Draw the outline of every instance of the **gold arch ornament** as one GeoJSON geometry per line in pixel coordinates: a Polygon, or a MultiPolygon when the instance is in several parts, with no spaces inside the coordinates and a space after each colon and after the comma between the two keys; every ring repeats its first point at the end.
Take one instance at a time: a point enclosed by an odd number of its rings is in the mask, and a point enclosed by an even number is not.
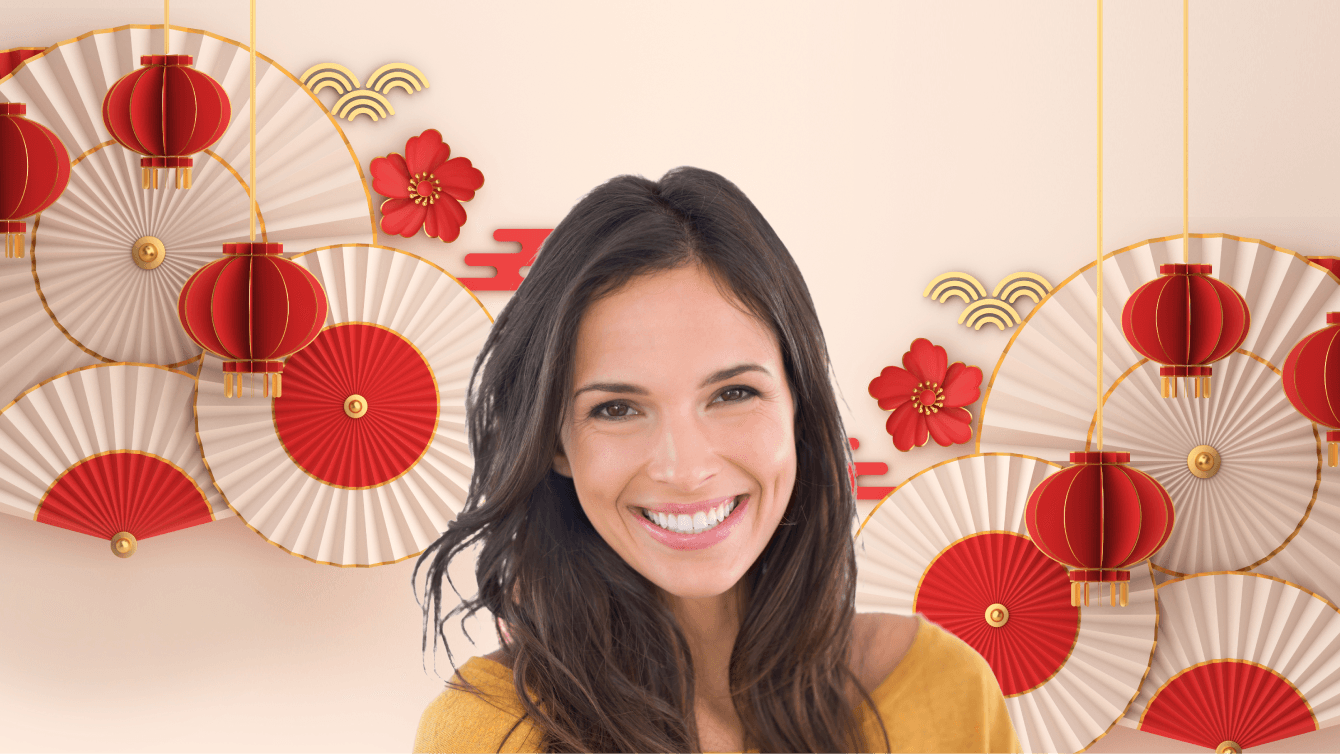
{"type": "Polygon", "coordinates": [[[429,87],[428,78],[417,68],[407,63],[395,62],[381,66],[368,76],[366,89],[360,84],[357,76],[349,68],[337,63],[318,63],[307,70],[299,80],[315,95],[328,88],[334,91],[338,97],[332,108],[336,116],[352,122],[358,116],[365,115],[375,122],[396,114],[388,96],[392,90],[399,89],[410,95],[429,87]]]}
{"type": "Polygon", "coordinates": [[[1021,298],[1029,298],[1036,304],[1042,300],[1051,289],[1050,283],[1040,275],[1030,272],[1017,272],[1009,274],[998,283],[989,297],[985,286],[975,277],[962,271],[950,271],[937,276],[926,287],[922,295],[944,304],[950,298],[959,298],[966,306],[958,319],[958,323],[977,330],[988,324],[993,324],[1002,331],[1017,326],[1023,319],[1013,305],[1021,298]]]}
{"type": "MultiPolygon", "coordinates": [[[[1040,458],[1010,453],[972,454],[937,464],[909,478],[882,500],[866,518],[857,532],[857,609],[908,614],[913,612],[923,577],[939,556],[958,542],[994,531],[1028,537],[1023,517],[1030,490],[1062,466],[1040,458]]],[[[1081,751],[1103,736],[1122,718],[1140,688],[1157,640],[1158,615],[1152,570],[1138,565],[1132,572],[1130,603],[1124,608],[1097,604],[1080,609],[1080,622],[1072,649],[1058,670],[1035,687],[1006,699],[1007,708],[1025,751],[1081,751]],[[1055,715],[1057,709],[1075,710],[1075,714],[1055,715]]]]}
{"type": "MultiPolygon", "coordinates": [[[[1215,365],[1215,388],[1209,399],[1148,400],[1149,373],[1156,374],[1126,342],[1120,326],[1122,309],[1133,290],[1156,276],[1159,264],[1182,262],[1182,236],[1151,239],[1104,255],[1104,381],[1107,386],[1105,449],[1132,451],[1132,462],[1167,485],[1179,513],[1172,540],[1152,559],[1157,568],[1177,573],[1247,568],[1286,579],[1327,595],[1340,594],[1340,489],[1334,476],[1318,472],[1317,437],[1311,424],[1293,410],[1282,394],[1277,369],[1300,334],[1323,327],[1327,311],[1340,310],[1340,281],[1323,267],[1294,252],[1258,240],[1223,234],[1191,234],[1190,262],[1213,264],[1214,274],[1244,294],[1252,313],[1252,326],[1240,351],[1215,365]],[[1208,522],[1213,492],[1251,466],[1289,494],[1250,503],[1249,524],[1226,516],[1207,524],[1199,547],[1178,534],[1181,520],[1192,514],[1186,504],[1199,506],[1208,522]],[[1234,453],[1222,447],[1222,468],[1212,479],[1193,479],[1187,471],[1187,453],[1195,446],[1230,442],[1242,448],[1234,453]],[[1173,422],[1181,426],[1173,440],[1161,435],[1173,422]],[[1189,499],[1185,491],[1193,490],[1199,502],[1189,499]]],[[[1088,443],[1095,416],[1093,407],[1095,264],[1091,262],[1066,279],[1038,304],[1012,336],[984,392],[978,420],[978,450],[1012,449],[1062,462],[1070,450],[1088,443]]]]}
{"type": "MultiPolygon", "coordinates": [[[[431,440],[419,459],[397,478],[368,488],[341,487],[311,475],[292,458],[278,434],[273,398],[258,396],[224,399],[222,363],[208,353],[202,361],[195,400],[197,433],[208,471],[227,504],[255,532],[281,549],[314,562],[343,567],[364,567],[394,563],[416,555],[434,541],[464,503],[473,467],[466,435],[464,398],[470,372],[493,321],[477,297],[442,269],[414,255],[385,246],[350,244],[325,247],[294,256],[295,262],[309,270],[327,290],[329,310],[326,327],[363,322],[392,332],[412,344],[427,364],[436,384],[439,403],[431,440]]],[[[340,418],[351,422],[363,420],[346,415],[340,405],[340,418]]]]}

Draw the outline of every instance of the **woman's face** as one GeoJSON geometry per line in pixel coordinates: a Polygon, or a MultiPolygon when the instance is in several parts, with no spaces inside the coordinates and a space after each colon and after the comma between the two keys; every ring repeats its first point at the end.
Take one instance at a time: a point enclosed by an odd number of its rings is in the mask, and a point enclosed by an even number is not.
{"type": "Polygon", "coordinates": [[[570,411],[563,422],[554,470],[573,479],[582,508],[600,535],[631,567],[670,594],[684,598],[722,595],[737,583],[767,545],[785,511],[795,480],[794,406],[777,340],[766,325],[725,299],[702,267],[695,265],[639,278],[590,306],[578,328],[570,411]],[[687,524],[688,533],[672,532],[647,519],[643,511],[652,510],[677,529],[687,524]]]}

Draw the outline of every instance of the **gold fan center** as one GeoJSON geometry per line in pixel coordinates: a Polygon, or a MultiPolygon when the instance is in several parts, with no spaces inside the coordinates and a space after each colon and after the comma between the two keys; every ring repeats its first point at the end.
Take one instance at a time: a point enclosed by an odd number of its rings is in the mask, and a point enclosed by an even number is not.
{"type": "Polygon", "coordinates": [[[1002,603],[993,603],[986,608],[984,616],[987,623],[993,627],[999,628],[1005,626],[1009,619],[1009,610],[1002,603]]]}
{"type": "Polygon", "coordinates": [[[343,404],[344,412],[351,418],[355,419],[360,418],[366,414],[368,409],[368,402],[364,397],[358,394],[354,394],[349,396],[343,404]]]}
{"type": "Polygon", "coordinates": [[[1221,463],[1221,457],[1219,453],[1214,447],[1207,445],[1199,445],[1192,449],[1188,455],[1187,464],[1191,473],[1197,477],[1203,479],[1212,477],[1219,471],[1221,463]]]}
{"type": "Polygon", "coordinates": [[[166,252],[164,243],[158,238],[151,236],[145,236],[138,239],[133,245],[131,251],[132,258],[135,264],[142,269],[151,270],[161,265],[165,258],[166,252]]]}

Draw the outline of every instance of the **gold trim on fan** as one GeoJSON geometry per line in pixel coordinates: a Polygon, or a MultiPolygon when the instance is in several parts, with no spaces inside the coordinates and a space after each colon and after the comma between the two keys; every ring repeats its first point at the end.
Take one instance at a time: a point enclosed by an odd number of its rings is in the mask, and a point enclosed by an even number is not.
{"type": "MultiPolygon", "coordinates": [[[[196,376],[182,370],[169,366],[154,364],[134,362],[113,362],[101,364],[89,365],[69,370],[42,381],[24,390],[14,399],[0,409],[0,414],[12,407],[21,399],[40,388],[63,377],[89,369],[96,369],[111,366],[132,366],[156,368],[182,375],[196,380],[196,376]]],[[[197,360],[201,357],[196,357],[193,361],[197,360]]]]}
{"type": "Polygon", "coordinates": [[[1266,670],[1289,686],[1298,696],[1310,714],[1315,730],[1320,729],[1315,711],[1305,696],[1294,684],[1273,668],[1260,663],[1248,660],[1232,658],[1219,659],[1203,661],[1182,669],[1170,677],[1154,691],[1146,705],[1137,724],[1137,728],[1143,730],[1144,721],[1150,707],[1157,697],[1163,691],[1175,680],[1185,673],[1200,667],[1221,663],[1239,663],[1253,666],[1266,670]]]}
{"type": "MultiPolygon", "coordinates": [[[[309,96],[327,117],[348,150],[360,177],[367,204],[373,243],[378,240],[377,222],[368,181],[358,156],[336,118],[330,112],[315,94],[305,87],[299,79],[273,59],[257,51],[256,58],[265,61],[275,70],[287,77],[309,96]]],[[[0,78],[1,85],[27,64],[42,58],[57,48],[69,44],[78,42],[98,34],[113,33],[129,29],[159,30],[163,28],[162,24],[129,24],[121,26],[90,31],[73,38],[57,42],[36,55],[25,60],[8,75],[0,78]]],[[[178,26],[169,26],[170,29],[190,34],[199,34],[234,46],[245,51],[250,51],[250,45],[244,45],[232,39],[204,30],[178,26]]]]}
{"type": "Polygon", "coordinates": [[[985,453],[977,452],[942,461],[925,468],[917,472],[900,482],[878,502],[862,522],[853,538],[859,537],[865,526],[884,503],[905,486],[918,477],[944,465],[976,457],[1010,456],[1040,462],[1058,468],[1066,468],[1061,464],[1033,456],[1023,454],[1007,452],[989,452],[985,453]]]}
{"type": "Polygon", "coordinates": [[[396,252],[408,256],[428,265],[447,276],[474,299],[491,323],[495,321],[493,316],[473,291],[459,281],[460,280],[437,264],[421,256],[401,249],[374,243],[344,243],[329,245],[312,249],[294,255],[290,258],[294,260],[321,251],[339,248],[353,247],[360,248],[374,248],[396,252]]]}
{"type": "MultiPolygon", "coordinates": [[[[200,485],[194,477],[175,463],[154,453],[130,449],[117,449],[97,453],[84,457],[65,468],[47,487],[33,513],[32,520],[36,522],[40,511],[51,491],[65,476],[78,467],[94,458],[117,454],[130,454],[147,456],[163,462],[172,467],[190,481],[197,491],[210,517],[211,522],[217,520],[207,497],[200,485]]],[[[156,366],[154,365],[138,365],[142,366],[156,366]]]]}

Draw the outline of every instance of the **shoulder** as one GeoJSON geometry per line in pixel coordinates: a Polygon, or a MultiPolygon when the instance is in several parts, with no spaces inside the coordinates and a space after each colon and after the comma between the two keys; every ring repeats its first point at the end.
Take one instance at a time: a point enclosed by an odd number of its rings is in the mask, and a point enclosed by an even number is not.
{"type": "MultiPolygon", "coordinates": [[[[977,651],[956,636],[923,617],[907,618],[915,623],[914,637],[893,669],[871,695],[887,729],[895,751],[1017,752],[1020,748],[1004,699],[992,669],[977,651]]],[[[867,741],[882,741],[877,722],[867,729],[867,741]]]]}
{"type": "Polygon", "coordinates": [[[539,730],[527,719],[523,719],[525,710],[514,690],[510,671],[494,662],[492,657],[481,658],[475,657],[463,664],[446,689],[429,703],[421,717],[414,744],[414,752],[482,751],[524,752],[537,751],[540,744],[539,730]],[[473,685],[477,691],[466,690],[464,680],[473,685]]]}

